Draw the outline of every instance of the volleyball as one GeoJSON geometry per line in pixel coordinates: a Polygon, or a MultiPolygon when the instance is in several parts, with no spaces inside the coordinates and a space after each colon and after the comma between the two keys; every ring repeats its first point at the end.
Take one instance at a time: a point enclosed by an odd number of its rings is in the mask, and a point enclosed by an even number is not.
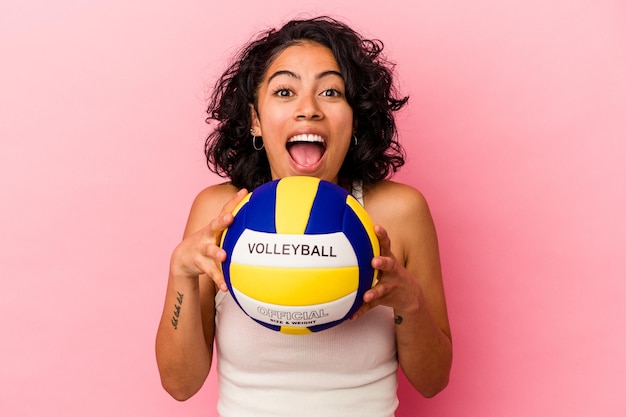
{"type": "Polygon", "coordinates": [[[376,283],[377,271],[371,267],[371,260],[381,252],[371,219],[361,204],[343,188],[330,182],[312,177],[292,176],[262,184],[247,195],[234,210],[234,221],[222,234],[221,247],[227,252],[227,259],[222,264],[222,270],[230,293],[243,312],[256,322],[272,330],[288,334],[301,335],[322,331],[338,325],[347,319],[361,306],[364,293],[376,283]]]}

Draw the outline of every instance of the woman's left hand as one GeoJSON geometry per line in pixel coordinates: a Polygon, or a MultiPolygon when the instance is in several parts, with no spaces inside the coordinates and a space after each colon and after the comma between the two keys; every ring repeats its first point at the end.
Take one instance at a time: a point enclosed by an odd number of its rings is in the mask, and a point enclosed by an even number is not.
{"type": "Polygon", "coordinates": [[[364,303],[350,319],[356,319],[375,307],[381,305],[393,307],[396,315],[418,312],[423,295],[419,283],[396,257],[391,250],[391,242],[387,232],[382,226],[376,225],[375,231],[380,243],[380,255],[372,259],[372,267],[379,270],[377,283],[363,295],[364,303]]]}

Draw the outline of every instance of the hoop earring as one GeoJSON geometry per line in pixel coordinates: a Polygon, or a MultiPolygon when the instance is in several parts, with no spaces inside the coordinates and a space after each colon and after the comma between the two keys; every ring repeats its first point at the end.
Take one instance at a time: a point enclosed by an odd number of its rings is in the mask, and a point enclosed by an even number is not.
{"type": "Polygon", "coordinates": [[[358,139],[355,134],[352,135],[353,141],[353,147],[356,147],[358,144],[358,139]]]}
{"type": "Polygon", "coordinates": [[[260,145],[257,144],[257,137],[254,133],[255,133],[254,129],[250,129],[250,133],[252,134],[252,143],[253,147],[256,151],[260,151],[264,148],[264,144],[262,140],[262,137],[258,137],[260,139],[261,139],[260,145]]]}

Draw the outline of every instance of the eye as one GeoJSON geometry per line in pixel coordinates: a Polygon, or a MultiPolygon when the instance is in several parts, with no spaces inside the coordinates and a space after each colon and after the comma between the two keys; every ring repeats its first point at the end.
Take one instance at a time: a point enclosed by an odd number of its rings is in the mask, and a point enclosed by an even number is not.
{"type": "Polygon", "coordinates": [[[278,87],[280,88],[275,89],[273,93],[275,96],[282,97],[291,97],[293,94],[291,90],[287,88],[283,87],[278,87]]]}
{"type": "Polygon", "coordinates": [[[342,96],[342,93],[338,90],[334,88],[330,88],[325,90],[321,93],[322,96],[329,97],[338,97],[342,96]]]}

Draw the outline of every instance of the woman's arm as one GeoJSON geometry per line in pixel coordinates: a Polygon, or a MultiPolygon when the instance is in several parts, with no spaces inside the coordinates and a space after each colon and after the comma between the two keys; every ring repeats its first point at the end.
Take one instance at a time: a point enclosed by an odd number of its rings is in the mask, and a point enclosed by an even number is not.
{"type": "Polygon", "coordinates": [[[368,199],[366,194],[366,207],[377,224],[385,224],[385,229],[377,225],[376,229],[381,245],[381,256],[373,259],[372,265],[381,271],[377,285],[365,294],[366,307],[360,313],[380,304],[393,307],[396,318],[396,334],[399,363],[404,373],[415,388],[425,397],[432,397],[445,388],[448,383],[452,359],[452,345],[441,272],[436,232],[427,203],[422,195],[411,187],[391,182],[385,182],[378,186],[368,199]]]}
{"type": "Polygon", "coordinates": [[[178,245],[172,254],[165,303],[156,338],[156,356],[162,384],[168,393],[178,400],[186,400],[195,394],[202,386],[210,370],[213,350],[215,306],[214,302],[216,287],[225,288],[219,264],[226,254],[218,246],[221,233],[232,221],[231,213],[235,206],[245,194],[245,190],[237,193],[233,186],[226,185],[211,186],[199,194],[192,206],[182,242],[178,245]]]}

